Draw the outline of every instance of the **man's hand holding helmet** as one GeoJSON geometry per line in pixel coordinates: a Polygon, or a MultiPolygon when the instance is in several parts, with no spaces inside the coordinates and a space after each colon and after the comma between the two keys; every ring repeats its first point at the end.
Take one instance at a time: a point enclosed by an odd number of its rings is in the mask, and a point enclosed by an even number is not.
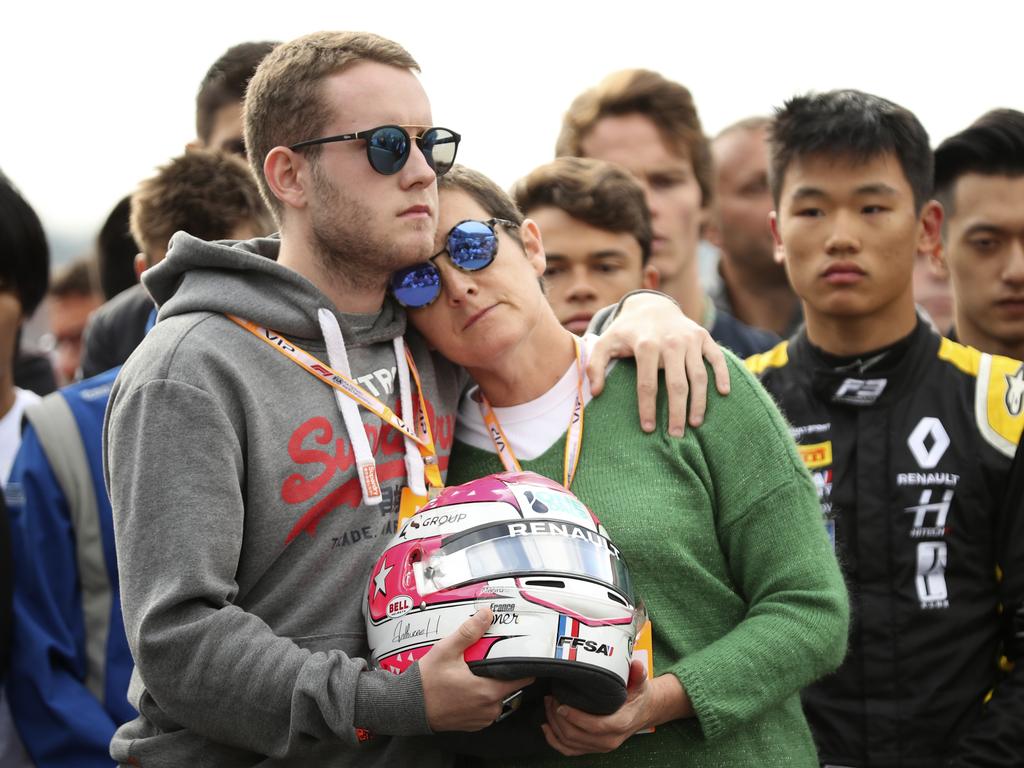
{"type": "Polygon", "coordinates": [[[475,675],[469,668],[464,659],[465,650],[482,638],[491,625],[493,613],[485,607],[463,622],[454,633],[436,643],[430,651],[419,660],[428,723],[433,731],[478,731],[490,725],[502,714],[502,702],[510,695],[534,682],[533,678],[505,681],[475,675]]]}

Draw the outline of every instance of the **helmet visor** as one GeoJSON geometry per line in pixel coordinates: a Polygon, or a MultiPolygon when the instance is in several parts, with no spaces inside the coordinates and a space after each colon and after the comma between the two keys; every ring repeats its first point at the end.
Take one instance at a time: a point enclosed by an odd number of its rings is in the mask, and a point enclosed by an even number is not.
{"type": "Polygon", "coordinates": [[[627,568],[617,548],[603,536],[593,530],[567,521],[551,520],[500,523],[446,538],[422,570],[423,584],[419,585],[422,595],[471,583],[506,577],[542,575],[583,578],[600,583],[619,592],[631,603],[635,603],[633,589],[627,568]]]}

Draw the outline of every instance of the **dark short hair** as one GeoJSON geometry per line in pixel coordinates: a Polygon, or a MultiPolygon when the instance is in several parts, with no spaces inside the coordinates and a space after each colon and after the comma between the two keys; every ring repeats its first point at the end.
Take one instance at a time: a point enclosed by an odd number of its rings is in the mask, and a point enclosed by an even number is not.
{"type": "Polygon", "coordinates": [[[36,213],[8,178],[0,170],[0,275],[0,289],[13,292],[18,297],[24,318],[31,316],[44,297],[47,289],[49,269],[49,250],[44,230],[36,213]]]}
{"type": "Polygon", "coordinates": [[[113,208],[104,222],[97,236],[96,249],[99,271],[100,284],[105,298],[109,299],[136,284],[137,279],[134,267],[134,260],[140,249],[133,238],[129,227],[130,205],[130,196],[125,196],[113,208]]]}
{"type": "Polygon", "coordinates": [[[564,116],[561,131],[556,143],[556,156],[583,156],[582,143],[601,119],[613,116],[642,115],[654,124],[666,145],[678,155],[685,155],[689,158],[701,192],[701,207],[708,207],[712,203],[714,186],[710,144],[703,130],[691,92],[684,86],[653,71],[641,69],[627,69],[610,74],[596,86],[580,94],[572,103],[564,116]]]}
{"type": "MultiPolygon", "coordinates": [[[[464,192],[482,207],[489,216],[509,220],[518,225],[523,222],[523,215],[510,195],[503,190],[484,174],[461,165],[456,164],[444,175],[437,179],[439,191],[451,190],[464,192]]],[[[517,237],[516,233],[509,233],[517,237]]]]}
{"type": "Polygon", "coordinates": [[[512,194],[520,210],[527,215],[533,210],[547,206],[560,209],[573,218],[604,231],[632,235],[640,245],[643,263],[649,260],[653,235],[650,218],[643,190],[630,174],[612,163],[590,158],[563,157],[541,166],[515,184],[512,194]]]}
{"type": "Polygon", "coordinates": [[[74,296],[82,296],[89,297],[100,293],[95,259],[91,256],[83,256],[75,259],[57,270],[49,283],[48,296],[59,298],[74,296]]]}
{"type": "Polygon", "coordinates": [[[201,82],[196,99],[196,125],[197,135],[204,144],[208,143],[212,133],[217,111],[225,106],[243,101],[248,83],[260,62],[279,43],[270,41],[240,43],[228,49],[213,63],[201,82]]]}
{"type": "Polygon", "coordinates": [[[939,145],[934,154],[934,194],[942,203],[947,212],[951,213],[953,206],[953,188],[960,177],[970,173],[992,176],[1018,177],[1024,175],[1024,113],[1012,109],[1004,108],[990,111],[979,118],[966,129],[948,138],[939,145]]]}
{"type": "Polygon", "coordinates": [[[776,113],[770,129],[770,184],[775,205],[779,204],[784,175],[794,160],[814,156],[829,156],[844,157],[857,162],[865,162],[884,154],[895,154],[913,193],[915,209],[919,211],[930,197],[932,186],[933,161],[927,132],[914,114],[905,108],[878,96],[851,89],[808,94],[790,98],[776,113]]]}
{"type": "Polygon", "coordinates": [[[273,220],[264,204],[256,181],[248,164],[235,155],[217,151],[191,150],[160,167],[156,175],[141,182],[131,198],[130,230],[149,260],[158,252],[166,251],[169,239],[176,231],[183,230],[202,240],[226,239],[237,226],[249,223],[269,234],[274,228],[273,220]]]}

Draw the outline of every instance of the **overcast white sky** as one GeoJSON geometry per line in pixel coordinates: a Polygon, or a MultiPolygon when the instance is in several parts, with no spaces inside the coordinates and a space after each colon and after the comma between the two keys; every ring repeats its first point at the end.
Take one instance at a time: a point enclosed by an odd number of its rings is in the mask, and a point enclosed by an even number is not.
{"type": "Polygon", "coordinates": [[[0,56],[0,165],[36,208],[51,233],[88,241],[115,202],[194,136],[194,95],[205,70],[227,47],[243,40],[288,39],[319,29],[367,29],[403,43],[420,63],[436,122],[463,133],[459,160],[488,173],[504,186],[551,157],[561,115],[573,96],[614,69],[639,66],[658,70],[692,89],[707,132],[712,133],[739,118],[766,112],[795,92],[850,86],[875,92],[913,109],[936,143],[996,105],[1024,109],[1020,32],[1024,25],[1024,2],[985,0],[954,4],[918,1],[804,2],[655,2],[651,0],[534,0],[414,2],[205,1],[49,3],[16,1],[6,4],[0,56]]]}

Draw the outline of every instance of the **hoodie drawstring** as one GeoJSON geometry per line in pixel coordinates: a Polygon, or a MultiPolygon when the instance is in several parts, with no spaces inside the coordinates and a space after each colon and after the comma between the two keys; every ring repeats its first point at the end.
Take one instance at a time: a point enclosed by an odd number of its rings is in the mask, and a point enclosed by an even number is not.
{"type": "MultiPolygon", "coordinates": [[[[410,373],[406,355],[403,337],[397,336],[393,341],[397,365],[401,403],[401,416],[407,424],[413,424],[414,416],[410,373]]],[[[413,494],[423,497],[427,495],[425,480],[425,466],[422,456],[415,443],[407,436],[403,436],[405,447],[405,455],[406,473],[410,490],[413,494]]],[[[427,419],[426,414],[422,416],[427,419]]]]}
{"type": "MultiPolygon", "coordinates": [[[[364,505],[373,506],[380,505],[382,498],[371,447],[356,402],[335,389],[335,396],[353,447],[364,505]]],[[[330,366],[351,379],[352,374],[342,333],[335,313],[321,307],[318,311],[318,321],[325,340],[330,366]]],[[[409,369],[402,337],[397,337],[393,341],[395,351],[402,415],[408,423],[411,419],[413,411],[409,369]]],[[[426,495],[423,460],[414,442],[404,435],[405,461],[407,478],[411,491],[418,495],[426,495]]]]}

